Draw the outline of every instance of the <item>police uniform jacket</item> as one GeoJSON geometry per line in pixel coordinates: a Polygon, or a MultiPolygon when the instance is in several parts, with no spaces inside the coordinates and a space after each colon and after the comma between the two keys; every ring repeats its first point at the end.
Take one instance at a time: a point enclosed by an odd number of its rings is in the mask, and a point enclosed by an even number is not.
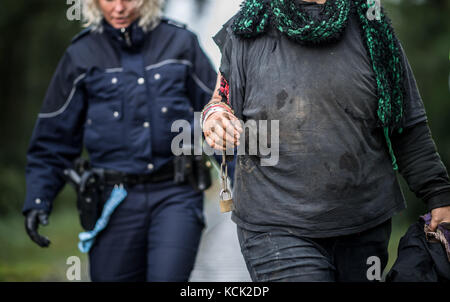
{"type": "Polygon", "coordinates": [[[87,29],[75,37],[63,56],[52,79],[34,130],[28,151],[26,172],[27,194],[23,212],[33,208],[50,211],[53,200],[64,184],[63,172],[82,152],[84,146],[88,151],[92,166],[135,174],[146,174],[153,173],[173,159],[171,140],[177,133],[171,133],[171,125],[175,120],[184,119],[193,123],[194,112],[202,109],[212,95],[217,75],[209,60],[201,49],[196,36],[186,28],[167,19],[163,19],[155,29],[145,32],[135,22],[124,30],[115,29],[103,20],[102,31],[87,29]]]}

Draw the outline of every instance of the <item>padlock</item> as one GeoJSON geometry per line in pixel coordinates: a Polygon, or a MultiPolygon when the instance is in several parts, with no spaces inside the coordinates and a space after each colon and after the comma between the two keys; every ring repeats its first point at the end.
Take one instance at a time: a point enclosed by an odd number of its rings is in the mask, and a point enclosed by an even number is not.
{"type": "Polygon", "coordinates": [[[234,210],[233,199],[232,200],[231,193],[227,190],[222,190],[220,193],[220,203],[219,201],[220,209],[221,213],[226,213],[234,210]],[[226,193],[228,194],[228,198],[224,198],[224,194],[226,193]]]}

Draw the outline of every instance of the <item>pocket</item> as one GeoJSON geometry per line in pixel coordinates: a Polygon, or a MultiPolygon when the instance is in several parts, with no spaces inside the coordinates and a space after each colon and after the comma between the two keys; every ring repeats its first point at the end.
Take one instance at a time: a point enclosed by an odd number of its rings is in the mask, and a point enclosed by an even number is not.
{"type": "Polygon", "coordinates": [[[90,102],[88,107],[87,116],[84,127],[84,142],[86,147],[90,152],[94,151],[96,152],[100,151],[107,153],[115,152],[121,148],[123,143],[124,133],[123,117],[124,113],[122,100],[118,99],[107,101],[100,102],[96,101],[90,102]]]}
{"type": "Polygon", "coordinates": [[[241,235],[239,239],[241,248],[247,256],[247,260],[254,264],[254,262],[263,259],[271,260],[277,251],[277,245],[272,241],[270,233],[264,232],[259,232],[251,231],[241,228],[240,229],[241,235]]]}
{"type": "Polygon", "coordinates": [[[243,241],[246,244],[254,244],[254,243],[263,241],[268,240],[269,234],[270,233],[260,232],[250,231],[246,229],[241,228],[242,235],[243,241]]]}
{"type": "Polygon", "coordinates": [[[160,98],[158,104],[160,113],[163,118],[170,122],[172,122],[176,120],[183,119],[190,121],[193,119],[193,109],[189,100],[187,97],[181,97],[167,98],[163,97],[165,98],[160,98]]]}
{"type": "Polygon", "coordinates": [[[88,102],[88,106],[84,130],[84,142],[89,152],[98,152],[101,144],[101,151],[105,153],[110,153],[116,151],[121,148],[124,130],[123,123],[124,110],[122,88],[122,73],[118,72],[110,73],[97,69],[92,69],[85,78],[85,86],[88,102]]]}
{"type": "Polygon", "coordinates": [[[155,101],[153,107],[153,122],[158,125],[158,136],[157,138],[158,142],[156,147],[159,152],[171,152],[171,144],[174,137],[181,134],[184,131],[188,131],[193,132],[192,124],[194,116],[193,109],[191,111],[190,101],[186,98],[180,97],[176,98],[166,97],[162,97],[155,101]],[[184,121],[179,126],[174,128],[174,132],[172,132],[172,124],[179,120],[184,121]],[[189,127],[186,125],[189,124],[189,127]]]}
{"type": "Polygon", "coordinates": [[[156,153],[163,154],[171,153],[171,148],[172,139],[180,132],[171,132],[172,125],[175,121],[180,120],[188,121],[190,125],[194,116],[194,111],[190,99],[188,98],[186,85],[189,66],[188,62],[185,64],[174,62],[169,62],[157,68],[147,69],[147,75],[151,88],[156,94],[152,103],[152,120],[158,127],[158,136],[155,140],[153,145],[155,146],[154,150],[156,153]]]}
{"type": "Polygon", "coordinates": [[[147,71],[150,84],[156,87],[159,95],[168,96],[183,96],[187,94],[187,90],[186,86],[189,66],[188,64],[176,63],[169,63],[161,66],[147,71]]]}
{"type": "Polygon", "coordinates": [[[122,117],[123,115],[122,103],[119,99],[112,102],[108,102],[108,104],[98,103],[89,105],[86,122],[84,128],[84,142],[88,150],[93,149],[99,149],[99,144],[101,150],[107,152],[119,149],[123,142],[124,130],[122,117]]]}
{"type": "Polygon", "coordinates": [[[86,76],[85,81],[86,92],[87,92],[89,99],[93,99],[101,101],[109,101],[115,99],[120,98],[121,84],[122,80],[121,73],[108,73],[98,70],[93,70],[86,76]]]}

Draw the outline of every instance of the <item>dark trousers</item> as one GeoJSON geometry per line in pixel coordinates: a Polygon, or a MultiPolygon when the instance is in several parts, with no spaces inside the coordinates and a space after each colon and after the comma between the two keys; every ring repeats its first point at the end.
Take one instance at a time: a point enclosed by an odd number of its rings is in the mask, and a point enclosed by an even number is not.
{"type": "Polygon", "coordinates": [[[391,219],[375,227],[360,233],[343,236],[316,239],[297,236],[286,230],[278,230],[271,232],[254,232],[238,227],[237,231],[242,253],[253,281],[257,282],[278,281],[305,282],[363,282],[372,281],[376,275],[374,265],[378,265],[379,271],[383,272],[388,260],[388,247],[391,230],[391,219]]]}
{"type": "MultiPolygon", "coordinates": [[[[131,188],[127,188],[128,196],[117,208],[111,217],[108,226],[98,236],[89,254],[90,266],[91,281],[132,281],[165,282],[163,281],[183,282],[187,281],[192,270],[204,226],[203,207],[203,193],[194,191],[190,185],[175,185],[171,180],[166,182],[138,185],[131,188]]],[[[105,191],[105,199],[109,196],[110,189],[105,191]]]]}

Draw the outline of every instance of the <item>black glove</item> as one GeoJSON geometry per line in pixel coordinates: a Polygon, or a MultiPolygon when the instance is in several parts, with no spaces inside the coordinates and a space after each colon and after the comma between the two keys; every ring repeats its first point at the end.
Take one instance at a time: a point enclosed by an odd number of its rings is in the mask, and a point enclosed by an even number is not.
{"type": "Polygon", "coordinates": [[[37,230],[38,230],[39,224],[46,225],[48,224],[48,214],[43,210],[39,210],[33,209],[26,212],[25,222],[25,226],[27,233],[31,239],[41,247],[48,247],[50,243],[49,239],[39,234],[37,230]]]}

